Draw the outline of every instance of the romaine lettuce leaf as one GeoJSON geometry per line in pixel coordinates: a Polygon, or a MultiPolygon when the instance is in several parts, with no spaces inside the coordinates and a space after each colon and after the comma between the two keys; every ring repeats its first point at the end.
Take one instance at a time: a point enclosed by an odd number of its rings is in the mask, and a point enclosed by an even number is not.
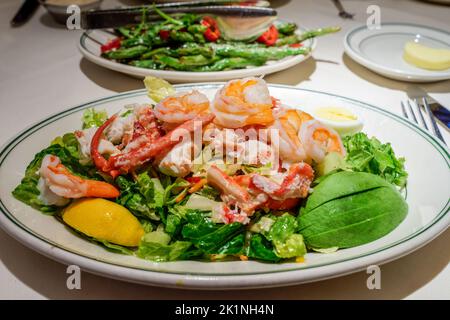
{"type": "Polygon", "coordinates": [[[82,128],[85,129],[93,127],[98,127],[100,126],[107,120],[108,116],[107,112],[105,110],[97,111],[93,108],[88,108],[90,109],[86,109],[83,113],[82,120],[82,128]]]}
{"type": "Polygon", "coordinates": [[[67,133],[62,136],[56,137],[51,143],[51,145],[59,145],[67,149],[72,157],[79,160],[80,158],[79,144],[77,138],[76,138],[74,133],[67,133]]]}
{"type": "Polygon", "coordinates": [[[233,223],[225,225],[213,223],[207,215],[198,211],[188,212],[187,216],[188,223],[182,228],[182,234],[184,238],[190,241],[198,248],[208,254],[218,254],[220,249],[223,247],[231,240],[239,234],[244,232],[244,226],[239,223],[233,223]]]}
{"type": "Polygon", "coordinates": [[[281,260],[275,253],[272,244],[260,234],[254,234],[251,238],[249,244],[246,254],[248,257],[260,260],[270,261],[273,262],[277,262],[281,260]]]}
{"type": "Polygon", "coordinates": [[[172,261],[176,260],[190,248],[192,244],[186,241],[176,241],[170,244],[171,238],[168,234],[163,231],[163,228],[159,227],[156,231],[148,233],[144,235],[138,248],[137,256],[144,259],[161,262],[164,261],[172,261]]]}
{"type": "Polygon", "coordinates": [[[163,199],[164,195],[162,187],[158,179],[154,178],[150,178],[146,172],[139,175],[136,182],[130,180],[123,176],[119,176],[116,181],[121,191],[119,198],[116,201],[130,210],[135,215],[139,217],[144,217],[152,220],[159,221],[161,218],[159,214],[163,207],[164,203],[163,199]]]}

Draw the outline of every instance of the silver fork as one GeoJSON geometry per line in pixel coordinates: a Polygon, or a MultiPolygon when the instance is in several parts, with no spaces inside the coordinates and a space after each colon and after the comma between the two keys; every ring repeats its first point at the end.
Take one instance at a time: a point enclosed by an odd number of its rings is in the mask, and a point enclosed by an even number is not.
{"type": "Polygon", "coordinates": [[[413,100],[408,99],[406,102],[408,109],[405,106],[403,100],[401,103],[402,112],[404,117],[413,122],[417,124],[433,134],[438,138],[445,144],[446,143],[440,131],[436,121],[433,115],[430,107],[426,99],[427,98],[422,98],[422,104],[425,110],[425,114],[429,122],[428,125],[425,120],[421,106],[417,98],[413,100]],[[418,120],[417,120],[416,113],[420,119],[420,124],[418,120]],[[428,127],[431,126],[431,129],[428,127]]]}

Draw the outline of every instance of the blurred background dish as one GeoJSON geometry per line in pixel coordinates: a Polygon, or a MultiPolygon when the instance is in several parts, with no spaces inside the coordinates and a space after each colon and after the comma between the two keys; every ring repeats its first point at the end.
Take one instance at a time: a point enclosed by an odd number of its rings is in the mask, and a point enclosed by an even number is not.
{"type": "Polygon", "coordinates": [[[58,23],[65,24],[69,15],[67,12],[67,7],[71,5],[78,5],[82,11],[86,11],[92,9],[98,9],[100,6],[103,0],[38,0],[47,10],[50,14],[58,23]]]}
{"type": "Polygon", "coordinates": [[[405,23],[386,23],[381,25],[381,28],[371,30],[365,25],[357,27],[349,31],[345,37],[344,42],[345,53],[358,63],[375,72],[392,79],[413,82],[430,82],[450,79],[450,68],[442,70],[429,70],[417,67],[405,61],[404,56],[405,45],[409,42],[417,43],[431,48],[440,49],[450,49],[450,32],[439,29],[420,25],[405,23]]]}

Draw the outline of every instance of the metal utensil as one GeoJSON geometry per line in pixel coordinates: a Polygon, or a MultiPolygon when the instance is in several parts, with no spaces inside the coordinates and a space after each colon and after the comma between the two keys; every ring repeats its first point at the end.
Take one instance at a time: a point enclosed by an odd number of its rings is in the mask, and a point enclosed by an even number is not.
{"type": "Polygon", "coordinates": [[[340,0],[332,0],[332,1],[338,10],[339,11],[339,15],[341,18],[348,19],[353,19],[353,18],[355,14],[349,13],[345,10],[340,0]]]}
{"type": "MultiPolygon", "coordinates": [[[[146,21],[156,21],[162,19],[155,11],[154,6],[141,6],[139,7],[134,7],[106,10],[93,10],[82,13],[81,20],[81,27],[84,29],[95,29],[114,28],[122,26],[141,23],[142,17],[144,8],[147,12],[146,17],[146,21]]],[[[268,8],[241,6],[234,6],[179,6],[175,7],[171,6],[162,7],[158,6],[158,8],[164,8],[164,13],[169,14],[180,13],[211,14],[227,16],[246,17],[257,17],[276,16],[278,11],[268,8]]]]}
{"type": "Polygon", "coordinates": [[[422,127],[426,130],[430,132],[435,136],[441,140],[445,145],[446,143],[440,131],[432,112],[430,107],[425,97],[420,100],[426,112],[426,117],[428,120],[428,124],[425,119],[420,103],[419,99],[409,100],[405,101],[408,108],[405,107],[405,103],[401,101],[401,105],[403,116],[406,118],[422,127]],[[419,122],[417,118],[421,119],[419,124],[419,122]]]}
{"type": "Polygon", "coordinates": [[[22,25],[28,21],[40,5],[38,0],[25,0],[25,1],[19,9],[18,11],[10,22],[11,26],[13,27],[17,27],[22,25]]]}

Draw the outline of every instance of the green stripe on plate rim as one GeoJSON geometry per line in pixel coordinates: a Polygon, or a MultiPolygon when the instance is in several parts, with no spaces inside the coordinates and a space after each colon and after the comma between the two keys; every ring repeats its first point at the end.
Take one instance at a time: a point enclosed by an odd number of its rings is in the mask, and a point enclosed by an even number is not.
{"type": "MultiPolygon", "coordinates": [[[[131,98],[146,93],[146,89],[139,89],[99,99],[70,108],[65,111],[56,113],[41,121],[23,130],[5,144],[0,152],[0,167],[11,151],[22,141],[40,129],[62,118],[79,111],[90,107],[94,107],[105,102],[118,100],[124,97],[131,98]]],[[[417,132],[426,140],[431,143],[444,159],[450,169],[450,155],[448,150],[434,137],[416,125],[397,115],[376,106],[353,99],[329,93],[314,90],[298,88],[284,85],[276,85],[270,84],[269,87],[301,91],[330,96],[348,101],[362,108],[368,109],[382,114],[403,124],[417,132]]],[[[410,235],[393,243],[378,249],[351,258],[343,259],[330,263],[324,263],[312,266],[302,266],[295,268],[291,268],[280,270],[255,272],[253,273],[226,273],[222,274],[206,273],[189,273],[190,275],[207,276],[217,276],[269,274],[301,270],[316,268],[340,263],[357,259],[381,252],[403,243],[423,233],[443,218],[449,210],[450,198],[446,204],[440,211],[435,219],[426,226],[410,235]]],[[[70,253],[78,255],[82,257],[108,264],[138,270],[172,274],[185,275],[187,272],[176,272],[147,269],[128,265],[99,260],[82,252],[78,252],[64,247],[42,236],[37,234],[19,221],[14,216],[6,207],[0,198],[0,209],[7,218],[18,227],[29,234],[50,245],[70,253]]],[[[206,89],[215,89],[224,83],[199,83],[193,85],[189,84],[175,85],[176,89],[190,88],[194,86],[206,89]]]]}

